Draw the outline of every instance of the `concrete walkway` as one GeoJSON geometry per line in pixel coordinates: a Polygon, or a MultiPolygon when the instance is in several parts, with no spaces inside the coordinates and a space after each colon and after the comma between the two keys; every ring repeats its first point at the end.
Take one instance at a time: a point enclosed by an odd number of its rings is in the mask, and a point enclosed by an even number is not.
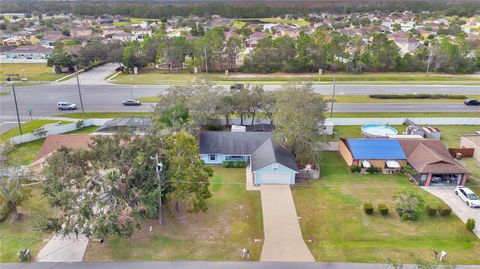
{"type": "Polygon", "coordinates": [[[83,258],[86,248],[88,244],[88,239],[84,237],[80,237],[78,239],[73,235],[66,237],[62,237],[58,235],[54,235],[50,240],[40,251],[37,256],[37,261],[42,262],[81,262],[83,258]]]}
{"type": "Polygon", "coordinates": [[[454,193],[454,187],[447,187],[433,186],[431,187],[422,187],[423,189],[444,201],[449,207],[451,207],[453,212],[465,223],[470,218],[474,219],[477,225],[473,232],[480,238],[480,209],[476,208],[471,208],[467,206],[465,202],[454,193]]]}
{"type": "Polygon", "coordinates": [[[313,262],[314,258],[305,243],[302,236],[294,203],[290,187],[289,185],[261,185],[261,197],[263,217],[264,233],[265,239],[260,259],[262,261],[282,261],[305,262],[313,262]]]}

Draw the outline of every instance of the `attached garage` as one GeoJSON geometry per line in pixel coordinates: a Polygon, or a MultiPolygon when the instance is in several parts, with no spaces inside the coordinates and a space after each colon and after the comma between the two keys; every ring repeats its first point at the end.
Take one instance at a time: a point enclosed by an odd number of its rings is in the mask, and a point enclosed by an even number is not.
{"type": "Polygon", "coordinates": [[[284,185],[294,184],[295,174],[295,172],[275,172],[258,170],[254,172],[254,181],[256,185],[265,184],[286,184],[284,185]],[[292,179],[293,177],[293,181],[292,183],[292,179]]]}

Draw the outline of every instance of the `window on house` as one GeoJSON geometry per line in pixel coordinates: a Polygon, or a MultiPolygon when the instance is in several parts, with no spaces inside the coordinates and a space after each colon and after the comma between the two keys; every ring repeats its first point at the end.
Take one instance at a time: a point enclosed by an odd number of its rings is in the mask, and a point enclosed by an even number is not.
{"type": "Polygon", "coordinates": [[[209,158],[211,161],[215,161],[216,159],[216,155],[215,154],[211,154],[210,153],[209,158]]]}

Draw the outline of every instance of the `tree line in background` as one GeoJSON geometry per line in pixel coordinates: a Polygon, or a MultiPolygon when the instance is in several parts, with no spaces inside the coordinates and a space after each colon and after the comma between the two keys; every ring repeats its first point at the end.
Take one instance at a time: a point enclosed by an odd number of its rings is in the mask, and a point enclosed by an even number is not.
{"type": "Polygon", "coordinates": [[[283,1],[279,3],[272,2],[268,3],[260,3],[256,2],[246,3],[235,2],[231,3],[197,3],[181,4],[146,2],[118,1],[96,1],[86,2],[82,1],[70,2],[46,1],[1,1],[0,8],[3,12],[28,13],[39,12],[48,14],[63,13],[73,13],[79,15],[100,15],[107,14],[146,18],[168,18],[175,15],[182,16],[196,15],[198,16],[219,15],[232,18],[254,18],[278,16],[286,14],[295,14],[299,16],[304,16],[312,12],[365,12],[377,10],[389,12],[409,10],[418,13],[426,11],[436,12],[444,15],[473,16],[480,8],[480,3],[474,1],[468,2],[428,1],[391,1],[387,2],[370,0],[350,2],[329,0],[331,1],[283,1]]]}
{"type": "Polygon", "coordinates": [[[166,69],[177,69],[188,68],[192,73],[195,68],[198,72],[211,72],[238,71],[250,73],[294,72],[316,72],[320,69],[327,71],[340,71],[353,73],[372,72],[426,72],[428,67],[430,72],[459,73],[472,73],[480,70],[480,55],[478,47],[475,56],[471,56],[472,48],[463,33],[453,38],[441,36],[437,39],[429,39],[425,41],[429,46],[420,46],[414,53],[401,56],[398,46],[383,33],[374,33],[369,44],[363,46],[360,37],[349,37],[334,30],[318,29],[312,36],[302,32],[296,40],[287,36],[275,38],[268,36],[260,40],[257,45],[250,53],[243,56],[244,40],[248,34],[239,28],[239,36],[225,38],[223,28],[215,28],[191,41],[184,36],[168,37],[163,29],[157,31],[151,36],[142,41],[104,43],[99,39],[92,39],[85,46],[73,51],[67,51],[62,44],[58,44],[48,62],[49,66],[70,68],[77,64],[85,67],[98,62],[109,61],[123,63],[127,72],[133,73],[135,68],[139,69],[154,64],[166,69]],[[238,66],[237,62],[240,57],[244,57],[243,65],[238,66]],[[353,49],[352,55],[346,50],[353,49]]]}

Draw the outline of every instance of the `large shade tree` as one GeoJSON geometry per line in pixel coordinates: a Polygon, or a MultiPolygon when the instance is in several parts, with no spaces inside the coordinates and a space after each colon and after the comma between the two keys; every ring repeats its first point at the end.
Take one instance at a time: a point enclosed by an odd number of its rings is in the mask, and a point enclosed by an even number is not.
{"type": "Polygon", "coordinates": [[[288,145],[295,153],[297,160],[308,163],[309,162],[317,163],[319,152],[322,148],[323,144],[323,136],[321,130],[325,119],[324,114],[326,108],[326,104],[321,95],[314,92],[310,84],[298,85],[300,86],[292,85],[285,86],[277,95],[273,118],[276,127],[274,133],[275,139],[280,143],[288,145]]]}

